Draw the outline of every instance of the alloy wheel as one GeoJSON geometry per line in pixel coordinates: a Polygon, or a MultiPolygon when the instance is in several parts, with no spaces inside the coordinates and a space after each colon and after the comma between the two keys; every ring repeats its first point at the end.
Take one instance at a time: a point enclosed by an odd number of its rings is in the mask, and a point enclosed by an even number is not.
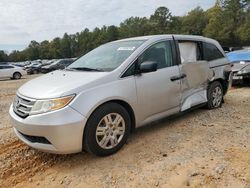
{"type": "Polygon", "coordinates": [[[96,140],[99,146],[104,149],[111,149],[118,145],[121,141],[125,133],[125,122],[123,118],[120,114],[116,113],[111,113],[104,116],[99,123],[96,129],[96,140]]]}
{"type": "Polygon", "coordinates": [[[220,106],[222,101],[223,95],[222,91],[220,87],[215,87],[214,91],[212,93],[213,100],[212,101],[213,106],[216,108],[220,106]]]}

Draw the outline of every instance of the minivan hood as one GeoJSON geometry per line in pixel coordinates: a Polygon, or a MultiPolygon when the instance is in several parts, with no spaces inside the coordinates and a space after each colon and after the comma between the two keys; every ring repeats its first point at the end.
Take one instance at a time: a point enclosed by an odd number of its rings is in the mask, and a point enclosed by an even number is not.
{"type": "Polygon", "coordinates": [[[107,72],[97,72],[69,71],[65,71],[59,70],[44,75],[34,79],[26,83],[18,89],[18,93],[21,95],[31,98],[38,99],[44,99],[60,97],[64,95],[65,93],[69,93],[72,90],[76,91],[74,90],[77,88],[88,84],[103,77],[109,73],[107,72]]]}

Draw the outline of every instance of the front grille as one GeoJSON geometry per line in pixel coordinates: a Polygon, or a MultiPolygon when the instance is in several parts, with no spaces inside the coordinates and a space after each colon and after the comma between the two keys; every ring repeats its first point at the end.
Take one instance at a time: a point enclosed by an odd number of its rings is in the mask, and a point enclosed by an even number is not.
{"type": "Polygon", "coordinates": [[[14,111],[19,117],[24,118],[28,117],[30,112],[32,108],[35,103],[35,100],[26,98],[25,96],[25,98],[18,95],[16,95],[16,96],[13,103],[13,109],[14,111]]]}
{"type": "Polygon", "coordinates": [[[18,131],[24,138],[33,143],[37,143],[48,144],[52,144],[44,137],[36,136],[32,136],[24,134],[19,131],[18,131]]]}

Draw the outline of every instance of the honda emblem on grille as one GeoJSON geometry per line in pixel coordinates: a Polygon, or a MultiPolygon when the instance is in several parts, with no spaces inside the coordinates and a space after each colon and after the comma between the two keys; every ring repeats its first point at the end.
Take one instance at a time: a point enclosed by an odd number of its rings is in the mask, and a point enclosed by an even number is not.
{"type": "Polygon", "coordinates": [[[20,107],[20,99],[17,99],[16,102],[16,106],[17,108],[20,107]]]}

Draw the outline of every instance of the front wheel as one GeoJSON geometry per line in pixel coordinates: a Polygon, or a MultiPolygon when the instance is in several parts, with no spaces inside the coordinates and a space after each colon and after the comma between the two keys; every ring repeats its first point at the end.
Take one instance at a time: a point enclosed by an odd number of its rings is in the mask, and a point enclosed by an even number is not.
{"type": "Polygon", "coordinates": [[[207,95],[208,100],[207,105],[208,109],[213,109],[221,107],[223,100],[223,89],[221,83],[217,81],[216,81],[212,83],[208,86],[207,95]]]}
{"type": "Polygon", "coordinates": [[[13,79],[20,79],[21,78],[21,74],[19,72],[15,72],[13,75],[13,79]]]}
{"type": "Polygon", "coordinates": [[[87,151],[98,156],[107,156],[116,153],[126,142],[130,132],[131,124],[131,120],[129,115],[126,109],[122,106],[116,103],[106,103],[97,109],[90,117],[86,125],[84,133],[84,137],[83,141],[84,147],[87,151]]]}

